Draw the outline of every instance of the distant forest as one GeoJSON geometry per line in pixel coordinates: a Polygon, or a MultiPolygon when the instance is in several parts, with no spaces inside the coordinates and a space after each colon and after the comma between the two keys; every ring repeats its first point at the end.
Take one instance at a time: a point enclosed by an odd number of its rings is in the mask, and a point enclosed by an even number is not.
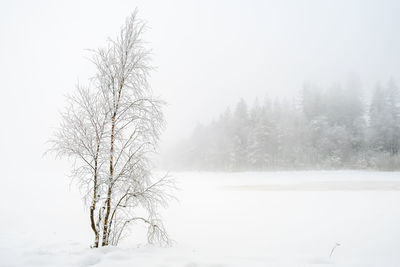
{"type": "Polygon", "coordinates": [[[298,97],[292,100],[283,99],[256,101],[250,107],[242,98],[233,109],[228,109],[210,124],[197,126],[190,137],[175,148],[167,163],[170,168],[185,170],[208,170],[231,171],[289,169],[373,169],[391,170],[400,169],[400,105],[399,90],[394,82],[390,81],[383,85],[377,85],[369,97],[364,96],[358,79],[351,79],[343,86],[336,84],[328,88],[320,88],[311,84],[306,84],[298,97]]]}

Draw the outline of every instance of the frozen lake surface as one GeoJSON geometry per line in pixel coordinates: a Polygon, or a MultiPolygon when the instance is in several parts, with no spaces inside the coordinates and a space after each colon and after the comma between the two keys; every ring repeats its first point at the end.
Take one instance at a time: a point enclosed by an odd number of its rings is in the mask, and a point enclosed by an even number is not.
{"type": "Polygon", "coordinates": [[[78,191],[69,191],[67,178],[62,181],[49,177],[42,180],[47,183],[45,189],[36,180],[23,187],[7,185],[1,197],[0,266],[158,266],[206,267],[239,266],[356,266],[399,267],[400,261],[400,172],[336,171],[301,171],[296,172],[230,173],[174,173],[179,189],[177,195],[179,202],[172,203],[169,209],[163,211],[163,218],[171,236],[176,241],[171,248],[152,247],[145,244],[144,225],[135,227],[130,238],[123,241],[120,248],[110,248],[94,250],[88,248],[92,241],[87,212],[82,207],[78,191]],[[329,257],[336,243],[340,244],[329,257]]]}

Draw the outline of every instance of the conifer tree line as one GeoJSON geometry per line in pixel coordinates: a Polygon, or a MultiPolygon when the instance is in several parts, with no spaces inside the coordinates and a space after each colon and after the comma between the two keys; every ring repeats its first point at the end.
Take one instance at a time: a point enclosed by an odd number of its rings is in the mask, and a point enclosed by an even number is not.
{"type": "Polygon", "coordinates": [[[362,92],[359,79],[348,79],[345,85],[336,84],[328,88],[321,88],[312,84],[305,84],[298,97],[291,100],[283,99],[256,101],[250,107],[242,98],[232,110],[228,108],[220,117],[207,125],[198,125],[191,136],[176,147],[168,167],[186,170],[206,170],[235,171],[281,169],[376,169],[389,170],[400,169],[400,100],[399,89],[393,80],[386,83],[376,85],[372,93],[368,97],[362,92]]]}

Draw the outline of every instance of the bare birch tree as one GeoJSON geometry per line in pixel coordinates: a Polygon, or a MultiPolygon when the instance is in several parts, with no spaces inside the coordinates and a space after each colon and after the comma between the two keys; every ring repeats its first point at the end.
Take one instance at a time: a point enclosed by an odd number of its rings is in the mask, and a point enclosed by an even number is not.
{"type": "Polygon", "coordinates": [[[125,22],[116,40],[109,39],[107,47],[93,51],[92,61],[98,70],[92,81],[90,89],[85,89],[79,86],[77,94],[69,98],[69,106],[62,117],[63,122],[51,141],[53,145],[52,149],[60,155],[73,157],[76,161],[73,174],[83,189],[90,208],[90,224],[95,237],[94,247],[112,245],[116,245],[125,234],[131,223],[140,222],[148,225],[148,241],[152,243],[169,244],[169,239],[157,211],[159,207],[166,207],[174,189],[173,181],[167,175],[157,179],[152,176],[149,156],[155,152],[164,123],[162,108],[164,102],[154,96],[148,82],[149,73],[152,69],[150,53],[141,37],[146,28],[145,22],[137,18],[137,10],[125,22]]]}
{"type": "Polygon", "coordinates": [[[102,151],[106,129],[106,111],[101,104],[101,95],[92,93],[86,88],[78,86],[76,94],[68,97],[68,106],[62,114],[62,122],[51,141],[52,145],[51,150],[55,151],[58,156],[67,156],[74,159],[74,167],[72,173],[73,177],[78,183],[86,201],[90,206],[90,217],[91,229],[93,230],[95,237],[94,247],[98,247],[100,234],[95,217],[95,212],[101,191],[102,179],[101,169],[104,164],[104,151],[102,151]]]}

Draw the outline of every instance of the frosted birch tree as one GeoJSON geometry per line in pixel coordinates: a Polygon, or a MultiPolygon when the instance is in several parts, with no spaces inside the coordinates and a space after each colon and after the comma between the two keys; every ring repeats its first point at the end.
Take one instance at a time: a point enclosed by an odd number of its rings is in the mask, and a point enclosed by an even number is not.
{"type": "Polygon", "coordinates": [[[93,51],[92,61],[98,71],[87,89],[78,85],[78,93],[68,98],[69,106],[62,115],[62,123],[51,141],[53,150],[60,156],[67,156],[76,160],[72,174],[83,191],[89,207],[90,224],[95,238],[93,247],[115,245],[124,237],[130,224],[137,222],[148,224],[148,241],[152,243],[169,244],[170,240],[166,232],[158,213],[159,207],[165,207],[173,197],[172,193],[174,188],[173,180],[167,175],[158,178],[152,177],[150,155],[155,152],[164,123],[162,108],[164,102],[154,96],[148,82],[149,73],[152,69],[150,52],[142,38],[146,26],[145,22],[138,19],[136,9],[122,27],[117,38],[109,40],[106,47],[93,51]]]}

